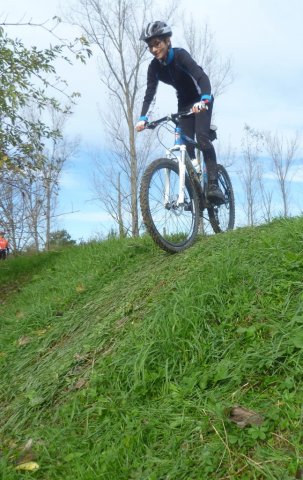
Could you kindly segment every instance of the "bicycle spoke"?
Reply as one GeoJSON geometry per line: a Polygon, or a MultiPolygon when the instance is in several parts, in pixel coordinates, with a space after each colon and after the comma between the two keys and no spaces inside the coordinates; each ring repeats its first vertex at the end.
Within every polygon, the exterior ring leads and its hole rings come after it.
{"type": "MultiPolygon", "coordinates": [[[[178,166],[175,162],[165,159],[161,159],[154,162],[149,168],[142,182],[141,195],[141,205],[143,217],[146,225],[149,231],[153,237],[161,247],[169,251],[181,251],[193,242],[197,232],[198,218],[198,204],[197,197],[193,202],[193,189],[186,185],[184,195],[184,203],[178,205],[179,193],[179,181],[178,166]]],[[[187,182],[189,185],[189,178],[187,182]]]]}

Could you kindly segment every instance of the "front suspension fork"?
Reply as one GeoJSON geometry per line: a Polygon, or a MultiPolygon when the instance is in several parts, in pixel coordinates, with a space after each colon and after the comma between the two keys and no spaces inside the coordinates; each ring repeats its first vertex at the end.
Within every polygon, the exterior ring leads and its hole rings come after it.
{"type": "MultiPolygon", "coordinates": [[[[186,168],[185,164],[186,146],[184,145],[178,145],[167,151],[166,154],[167,158],[172,158],[172,151],[176,151],[176,150],[180,152],[177,159],[179,172],[179,182],[178,197],[176,200],[175,206],[183,206],[185,199],[185,180],[186,168]]],[[[164,205],[168,205],[170,202],[170,170],[166,168],[165,175],[165,180],[164,201],[164,205]]]]}
{"type": "Polygon", "coordinates": [[[177,205],[180,206],[184,205],[185,195],[185,175],[186,171],[185,160],[186,146],[184,145],[180,145],[180,153],[178,161],[179,165],[179,190],[177,202],[177,205]]]}

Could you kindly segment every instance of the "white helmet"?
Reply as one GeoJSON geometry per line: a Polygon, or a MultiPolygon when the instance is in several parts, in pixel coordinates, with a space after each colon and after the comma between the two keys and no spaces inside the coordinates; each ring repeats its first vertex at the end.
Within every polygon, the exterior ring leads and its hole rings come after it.
{"type": "Polygon", "coordinates": [[[155,37],[168,37],[172,35],[172,31],[170,27],[165,23],[161,21],[155,21],[157,22],[152,22],[148,24],[141,34],[140,39],[141,40],[145,41],[146,43],[151,39],[155,37]]]}

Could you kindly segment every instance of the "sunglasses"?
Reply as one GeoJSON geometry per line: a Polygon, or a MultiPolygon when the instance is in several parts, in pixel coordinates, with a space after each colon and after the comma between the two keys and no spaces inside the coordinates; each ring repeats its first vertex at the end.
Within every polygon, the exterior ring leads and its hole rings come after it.
{"type": "Polygon", "coordinates": [[[149,43],[148,44],[148,49],[151,50],[154,48],[156,48],[156,49],[160,47],[160,46],[163,42],[163,40],[155,40],[149,43]]]}

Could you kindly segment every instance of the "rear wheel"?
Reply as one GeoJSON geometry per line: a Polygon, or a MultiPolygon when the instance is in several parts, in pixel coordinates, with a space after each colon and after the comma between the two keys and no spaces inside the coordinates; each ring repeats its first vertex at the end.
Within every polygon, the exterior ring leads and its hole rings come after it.
{"type": "Polygon", "coordinates": [[[173,253],[179,252],[191,246],[195,240],[198,232],[199,220],[199,206],[197,194],[189,177],[186,174],[184,198],[184,203],[178,205],[179,189],[179,174],[178,163],[172,160],[164,158],[161,158],[151,163],[146,170],[142,179],[140,193],[140,202],[143,219],[148,232],[159,246],[166,251],[173,253]]]}
{"type": "Polygon", "coordinates": [[[223,166],[218,164],[217,166],[218,174],[218,183],[221,189],[224,194],[225,199],[225,203],[221,205],[212,205],[208,208],[208,212],[209,220],[213,229],[215,233],[218,233],[233,229],[235,222],[235,207],[234,194],[232,184],[229,176],[226,170],[223,166]]]}

